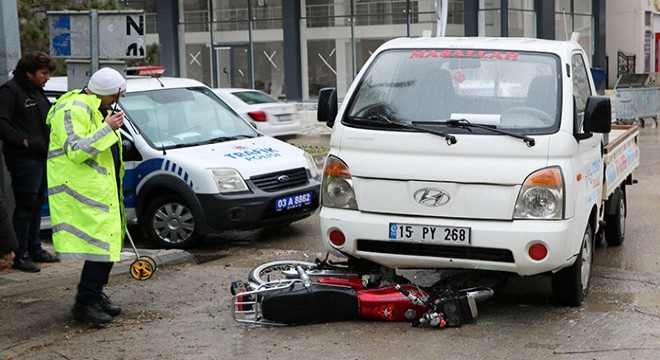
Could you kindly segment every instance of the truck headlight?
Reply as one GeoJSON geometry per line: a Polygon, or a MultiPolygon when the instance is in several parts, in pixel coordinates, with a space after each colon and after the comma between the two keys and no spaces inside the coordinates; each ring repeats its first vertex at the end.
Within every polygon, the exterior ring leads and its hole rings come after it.
{"type": "Polygon", "coordinates": [[[304,156],[307,162],[311,177],[316,180],[320,180],[320,174],[317,167],[316,163],[314,159],[309,153],[305,152],[304,151],[304,156]]]}
{"type": "Polygon", "coordinates": [[[239,173],[235,169],[227,168],[222,168],[220,169],[211,169],[213,175],[215,179],[216,184],[220,193],[231,193],[245,191],[249,190],[246,184],[239,173]]]}
{"type": "Polygon", "coordinates": [[[551,167],[536,171],[528,176],[523,185],[518,195],[513,216],[514,219],[562,219],[564,214],[564,190],[563,175],[560,168],[556,167],[551,167]]]}
{"type": "Polygon", "coordinates": [[[357,210],[358,206],[355,195],[352,178],[348,166],[336,157],[331,156],[326,159],[322,184],[322,206],[334,208],[352,209],[357,210]]]}

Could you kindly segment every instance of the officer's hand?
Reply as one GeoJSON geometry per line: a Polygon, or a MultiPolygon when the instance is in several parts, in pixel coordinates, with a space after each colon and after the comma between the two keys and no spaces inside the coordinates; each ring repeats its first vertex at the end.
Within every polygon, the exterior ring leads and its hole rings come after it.
{"type": "Polygon", "coordinates": [[[117,130],[118,129],[123,125],[124,117],[123,113],[124,112],[120,111],[113,114],[112,113],[108,115],[105,119],[105,121],[113,130],[117,130]]]}

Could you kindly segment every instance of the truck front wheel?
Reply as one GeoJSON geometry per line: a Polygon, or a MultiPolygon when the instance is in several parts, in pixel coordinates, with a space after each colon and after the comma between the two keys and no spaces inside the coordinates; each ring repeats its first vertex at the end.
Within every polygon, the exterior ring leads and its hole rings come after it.
{"type": "Polygon", "coordinates": [[[557,272],[552,275],[552,288],[554,300],[558,305],[567,306],[580,306],[586,297],[588,292],[591,269],[593,257],[593,233],[590,224],[587,224],[583,238],[580,251],[574,264],[557,272]]]}
{"type": "Polygon", "coordinates": [[[182,198],[176,195],[167,194],[156,197],[147,207],[143,217],[139,219],[149,238],[154,242],[165,248],[176,248],[180,249],[189,248],[195,245],[199,240],[200,236],[196,225],[195,218],[189,207],[182,198]]]}
{"type": "Polygon", "coordinates": [[[610,200],[607,200],[614,202],[614,213],[606,215],[605,220],[605,237],[606,241],[609,246],[619,246],[623,243],[625,236],[626,207],[625,194],[621,187],[617,187],[614,191],[610,200]]]}

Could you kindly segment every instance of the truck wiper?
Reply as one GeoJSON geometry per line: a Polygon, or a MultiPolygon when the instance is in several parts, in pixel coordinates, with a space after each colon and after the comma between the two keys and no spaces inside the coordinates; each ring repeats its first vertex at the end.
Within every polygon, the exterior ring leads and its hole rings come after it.
{"type": "Polygon", "coordinates": [[[474,124],[465,119],[457,119],[455,120],[450,120],[439,122],[414,121],[413,124],[416,125],[424,124],[425,125],[443,125],[456,127],[471,128],[477,128],[489,131],[498,134],[510,136],[515,138],[522,139],[526,143],[528,147],[533,147],[535,144],[535,139],[525,135],[523,135],[508,131],[499,129],[492,125],[474,124]]]}
{"type": "Polygon", "coordinates": [[[385,115],[381,114],[377,115],[373,115],[368,117],[367,119],[372,120],[379,120],[405,128],[412,129],[436,135],[443,137],[446,141],[448,145],[452,145],[457,142],[456,137],[445,132],[440,131],[421,126],[416,126],[415,122],[411,123],[407,123],[403,122],[395,121],[391,119],[385,115]]]}

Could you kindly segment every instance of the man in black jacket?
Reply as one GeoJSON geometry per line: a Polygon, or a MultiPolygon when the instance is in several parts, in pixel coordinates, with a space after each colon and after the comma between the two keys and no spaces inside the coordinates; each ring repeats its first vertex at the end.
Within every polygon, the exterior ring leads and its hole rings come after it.
{"type": "Polygon", "coordinates": [[[55,62],[48,54],[41,52],[33,52],[22,56],[13,72],[13,77],[0,87],[0,138],[3,142],[3,150],[6,164],[12,179],[12,187],[16,204],[13,216],[13,224],[19,245],[15,252],[13,267],[22,271],[33,272],[41,271],[36,262],[52,262],[60,260],[42,248],[39,235],[41,218],[40,213],[44,200],[46,179],[45,174],[49,134],[49,130],[45,120],[51,104],[44,93],[43,88],[50,77],[50,73],[55,70],[55,62]]]}

